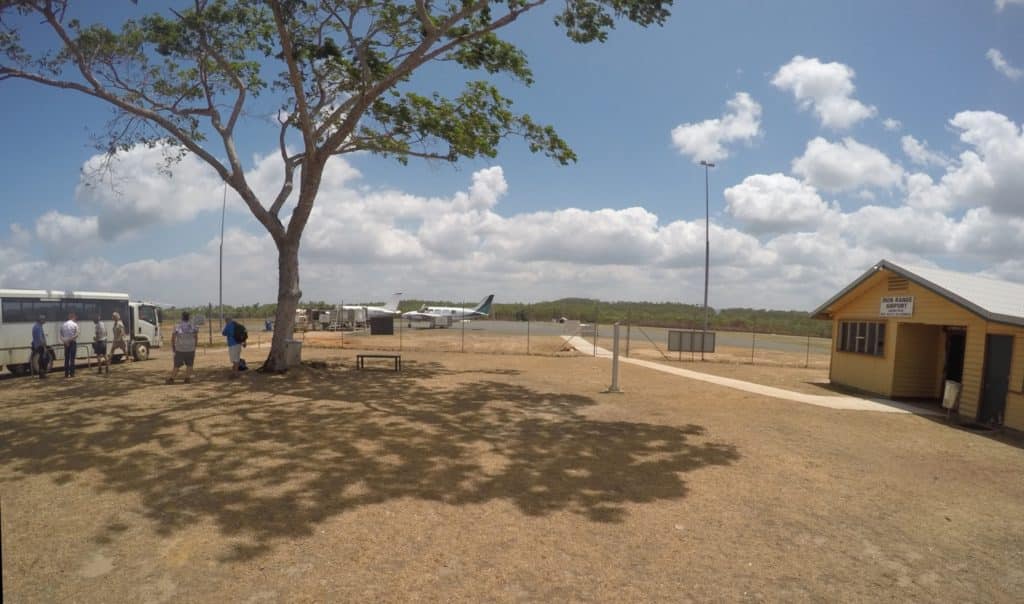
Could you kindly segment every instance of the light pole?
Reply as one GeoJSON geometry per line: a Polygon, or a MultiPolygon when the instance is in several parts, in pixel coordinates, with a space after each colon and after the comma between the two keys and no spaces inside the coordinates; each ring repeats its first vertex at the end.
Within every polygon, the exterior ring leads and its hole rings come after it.
{"type": "Polygon", "coordinates": [[[222,204],[222,217],[219,252],[219,304],[220,324],[223,329],[224,324],[223,303],[223,253],[224,231],[226,208],[226,196],[227,182],[225,181],[224,186],[222,204]]]}
{"type": "Polygon", "coordinates": [[[705,252],[704,307],[704,318],[701,345],[701,360],[704,361],[704,354],[706,335],[709,326],[708,303],[709,275],[709,258],[710,254],[709,235],[709,169],[716,166],[715,164],[702,159],[699,164],[705,167],[705,202],[706,209],[705,232],[705,252]]]}

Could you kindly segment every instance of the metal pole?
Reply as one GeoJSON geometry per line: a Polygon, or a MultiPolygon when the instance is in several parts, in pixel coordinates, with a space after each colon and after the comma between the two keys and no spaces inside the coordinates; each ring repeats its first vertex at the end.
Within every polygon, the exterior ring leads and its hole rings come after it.
{"type": "Polygon", "coordinates": [[[527,355],[531,354],[530,353],[530,305],[527,305],[526,317],[527,337],[527,355]]]}
{"type": "Polygon", "coordinates": [[[598,338],[599,320],[598,322],[599,312],[599,302],[595,298],[595,312],[594,319],[593,350],[593,356],[596,357],[596,353],[598,338]]]}
{"type": "Polygon", "coordinates": [[[810,339],[810,335],[808,335],[807,338],[806,359],[805,357],[805,368],[809,368],[809,361],[810,339]]]}
{"type": "MultiPolygon", "coordinates": [[[[461,352],[465,353],[464,343],[465,345],[465,329],[466,321],[464,315],[462,320],[461,341],[461,352]]],[[[464,300],[461,307],[467,308],[464,300]]]]}
{"type": "Polygon", "coordinates": [[[208,322],[209,340],[209,345],[213,346],[212,345],[212,302],[208,304],[208,317],[207,324],[208,322]]]}
{"type": "Polygon", "coordinates": [[[756,318],[752,323],[752,335],[751,358],[751,364],[754,365],[754,359],[756,343],[756,318]]]}
{"type": "Polygon", "coordinates": [[[630,355],[631,329],[631,310],[627,310],[627,322],[626,345],[625,355],[628,359],[630,355]]]}
{"type": "Polygon", "coordinates": [[[225,180],[223,192],[222,207],[222,217],[219,252],[219,303],[220,325],[223,329],[224,324],[223,301],[223,251],[226,205],[226,194],[227,184],[225,180]]]}
{"type": "Polygon", "coordinates": [[[708,299],[709,277],[709,258],[710,254],[709,235],[709,169],[716,165],[703,159],[700,164],[705,167],[706,200],[706,213],[705,228],[706,242],[705,265],[704,294],[704,319],[701,343],[701,360],[704,361],[704,346],[706,334],[708,330],[708,299]]]}
{"type": "Polygon", "coordinates": [[[619,356],[620,326],[619,322],[615,322],[613,328],[613,340],[612,363],[612,382],[607,392],[616,393],[620,392],[618,384],[619,356]]]}

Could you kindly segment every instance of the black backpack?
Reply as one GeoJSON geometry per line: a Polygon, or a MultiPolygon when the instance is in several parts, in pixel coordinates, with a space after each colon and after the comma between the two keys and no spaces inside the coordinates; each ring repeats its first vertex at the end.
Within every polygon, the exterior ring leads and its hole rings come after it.
{"type": "Polygon", "coordinates": [[[236,342],[241,343],[246,343],[248,335],[246,327],[242,324],[236,321],[234,328],[234,338],[236,342]]]}

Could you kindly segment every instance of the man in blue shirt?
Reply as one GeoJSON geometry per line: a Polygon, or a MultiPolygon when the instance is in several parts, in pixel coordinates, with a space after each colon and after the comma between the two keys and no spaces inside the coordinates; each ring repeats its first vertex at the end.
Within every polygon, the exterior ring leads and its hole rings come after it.
{"type": "Polygon", "coordinates": [[[235,320],[231,317],[227,317],[225,325],[222,331],[222,335],[226,336],[230,362],[231,360],[233,375],[238,373],[242,344],[235,339],[235,320]]]}
{"type": "Polygon", "coordinates": [[[39,315],[37,321],[33,326],[32,331],[32,352],[35,357],[40,379],[47,378],[48,362],[48,351],[46,342],[46,338],[43,326],[45,322],[45,315],[39,315]]]}

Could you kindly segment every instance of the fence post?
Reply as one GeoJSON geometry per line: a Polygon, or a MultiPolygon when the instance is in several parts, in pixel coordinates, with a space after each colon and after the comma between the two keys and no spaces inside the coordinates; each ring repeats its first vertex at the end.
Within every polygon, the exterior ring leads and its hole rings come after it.
{"type": "Polygon", "coordinates": [[[751,364],[754,365],[754,359],[756,343],[756,318],[752,322],[752,334],[751,357],[751,364]]]}
{"type": "MultiPolygon", "coordinates": [[[[463,354],[465,351],[465,329],[466,321],[464,315],[461,322],[462,323],[461,328],[462,326],[461,333],[461,348],[460,350],[463,354]]],[[[466,304],[464,300],[461,307],[466,309],[466,304]]]]}
{"type": "Polygon", "coordinates": [[[805,357],[805,368],[809,368],[809,361],[810,339],[810,335],[808,335],[807,338],[806,359],[805,357]]]}
{"type": "Polygon", "coordinates": [[[526,315],[527,339],[527,354],[529,357],[530,353],[530,305],[527,305],[526,315]]]}

